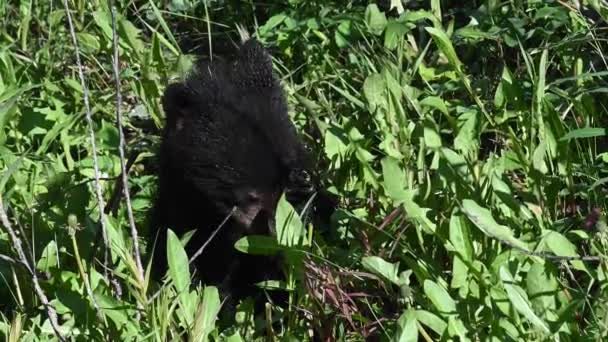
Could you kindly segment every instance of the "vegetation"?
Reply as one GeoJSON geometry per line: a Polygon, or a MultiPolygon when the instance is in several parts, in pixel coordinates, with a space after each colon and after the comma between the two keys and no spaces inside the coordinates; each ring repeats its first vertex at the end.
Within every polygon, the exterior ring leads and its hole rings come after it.
{"type": "Polygon", "coordinates": [[[101,0],[31,1],[0,0],[0,181],[2,228],[0,232],[0,334],[8,341],[66,340],[245,341],[264,340],[385,341],[480,341],[603,340],[608,338],[608,233],[605,216],[608,209],[608,62],[603,53],[608,47],[608,4],[599,0],[472,1],[428,0],[367,2],[363,1],[136,1],[116,0],[115,31],[110,4],[101,0]],[[287,281],[259,284],[269,290],[289,291],[289,306],[267,305],[264,312],[254,312],[252,302],[241,303],[235,316],[216,319],[222,301],[216,289],[191,282],[186,255],[177,236],[168,236],[170,267],[165,283],[150,281],[149,253],[154,243],[147,236],[146,218],[156,187],[155,151],[164,116],[158,102],[165,86],[191,68],[193,54],[225,53],[238,36],[235,24],[242,24],[271,50],[289,98],[291,115],[319,161],[319,171],[327,188],[341,199],[329,229],[304,223],[283,200],[277,214],[278,232],[288,232],[293,239],[243,239],[235,246],[246,253],[285,253],[287,281]],[[133,163],[129,173],[129,191],[138,244],[134,244],[127,203],[121,195],[121,135],[117,123],[117,75],[126,152],[133,163]],[[114,31],[118,37],[119,75],[113,73],[114,31]],[[140,247],[143,276],[133,247],[140,247]],[[68,18],[72,23],[77,45],[73,43],[68,18]]]}

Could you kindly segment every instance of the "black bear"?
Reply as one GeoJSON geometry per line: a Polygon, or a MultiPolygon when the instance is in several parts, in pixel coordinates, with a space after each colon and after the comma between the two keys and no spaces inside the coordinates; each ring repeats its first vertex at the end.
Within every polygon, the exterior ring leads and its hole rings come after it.
{"type": "Polygon", "coordinates": [[[197,230],[185,248],[190,257],[208,240],[216,228],[229,216],[227,221],[193,263],[199,278],[203,283],[219,286],[221,293],[236,299],[253,294],[254,283],[278,276],[279,270],[276,259],[242,254],[235,250],[234,243],[243,236],[249,234],[269,234],[273,232],[276,205],[283,192],[294,206],[304,204],[316,190],[308,154],[287,114],[287,106],[283,90],[273,72],[270,54],[255,40],[251,39],[243,43],[232,60],[200,61],[184,81],[170,85],[165,91],[162,102],[166,118],[160,149],[160,163],[158,196],[152,216],[153,234],[157,235],[154,259],[154,274],[164,274],[166,267],[166,228],[174,230],[178,235],[192,229],[197,230]]]}

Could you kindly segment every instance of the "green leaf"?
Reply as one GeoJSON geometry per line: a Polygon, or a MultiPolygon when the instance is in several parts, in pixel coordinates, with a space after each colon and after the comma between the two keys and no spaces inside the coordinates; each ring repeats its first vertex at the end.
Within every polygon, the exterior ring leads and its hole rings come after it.
{"type": "Polygon", "coordinates": [[[407,200],[407,194],[404,189],[406,185],[406,180],[404,172],[400,167],[396,159],[391,157],[386,157],[381,160],[384,181],[383,185],[385,190],[389,197],[395,201],[395,204],[400,204],[407,200]]]}
{"type": "Polygon", "coordinates": [[[97,26],[101,29],[105,36],[111,42],[113,37],[113,32],[111,22],[111,15],[107,10],[103,9],[99,9],[93,13],[92,12],[92,17],[97,26]]]}
{"type": "Polygon", "coordinates": [[[372,113],[380,108],[386,110],[388,109],[388,105],[386,93],[386,87],[384,79],[381,74],[375,73],[368,76],[365,80],[363,86],[363,92],[366,100],[369,105],[369,109],[372,113]]]}
{"type": "Polygon", "coordinates": [[[436,125],[431,119],[424,120],[424,130],[423,128],[424,139],[426,146],[431,149],[437,149],[441,148],[442,144],[442,140],[436,125]]]}
{"type": "Polygon", "coordinates": [[[427,233],[432,234],[436,231],[436,225],[432,221],[427,218],[426,213],[431,209],[420,207],[414,200],[415,190],[405,190],[405,199],[403,205],[406,212],[408,218],[413,221],[419,226],[427,233]]]}
{"type": "Polygon", "coordinates": [[[199,303],[196,314],[196,317],[194,321],[194,326],[191,332],[189,341],[199,341],[204,342],[208,341],[208,336],[215,328],[215,322],[221,306],[219,295],[217,288],[212,286],[204,287],[203,300],[199,303]]]}
{"type": "Polygon", "coordinates": [[[269,18],[265,24],[259,27],[258,32],[259,36],[265,36],[275,28],[279,25],[284,22],[287,17],[284,13],[280,13],[269,18]]]}
{"type": "Polygon", "coordinates": [[[458,150],[462,151],[465,155],[477,155],[478,145],[479,147],[477,130],[478,122],[478,113],[475,111],[467,111],[458,117],[459,129],[458,133],[454,141],[454,147],[458,150]]]}
{"type": "Polygon", "coordinates": [[[487,209],[480,206],[473,200],[465,199],[462,203],[462,209],[472,223],[480,229],[485,234],[490,237],[497,239],[515,247],[528,251],[527,245],[515,237],[511,229],[506,226],[498,224],[492,216],[491,212],[487,209]]]}
{"type": "MultiPolygon", "coordinates": [[[[0,94],[0,144],[4,144],[5,135],[4,128],[17,112],[17,105],[21,95],[30,90],[39,87],[38,85],[29,85],[19,88],[7,88],[4,92],[0,94]]],[[[2,84],[0,80],[0,88],[2,84]]]]}
{"type": "Polygon", "coordinates": [[[121,41],[120,39],[121,45],[125,45],[129,47],[134,51],[138,53],[142,53],[145,48],[143,41],[139,38],[141,30],[134,26],[131,22],[126,19],[119,20],[118,30],[120,35],[121,41]]]}
{"type": "Polygon", "coordinates": [[[429,107],[434,108],[440,111],[445,115],[449,115],[449,111],[444,101],[440,97],[434,96],[428,96],[426,97],[420,101],[420,105],[429,107]]]}
{"type": "Polygon", "coordinates": [[[114,324],[117,330],[125,329],[127,334],[130,336],[137,336],[139,328],[133,324],[136,322],[128,317],[133,313],[131,309],[127,309],[129,306],[122,302],[110,296],[103,293],[101,287],[98,287],[94,292],[95,301],[101,309],[103,315],[109,318],[114,324]]]}
{"type": "Polygon", "coordinates": [[[345,158],[347,153],[349,150],[348,143],[348,139],[345,135],[345,133],[340,127],[332,126],[326,130],[324,142],[324,148],[325,154],[329,160],[333,160],[338,168],[341,164],[341,160],[345,158]]]}
{"type": "Polygon", "coordinates": [[[79,46],[83,48],[83,50],[88,51],[93,53],[99,50],[101,47],[98,37],[95,36],[89,33],[83,32],[78,32],[77,35],[79,46]]]}
{"type": "Polygon", "coordinates": [[[460,71],[462,64],[458,57],[449,37],[447,35],[443,30],[431,27],[426,27],[425,30],[430,33],[432,37],[439,49],[445,56],[448,60],[449,64],[456,70],[460,71]]]}
{"type": "Polygon", "coordinates": [[[167,257],[169,270],[169,275],[173,286],[177,292],[180,304],[183,310],[186,314],[186,321],[190,324],[194,317],[190,316],[194,313],[194,303],[189,300],[190,270],[188,257],[179,239],[173,231],[169,229],[167,233],[167,257]]]}
{"type": "Polygon", "coordinates": [[[432,329],[436,334],[441,335],[444,333],[447,328],[447,323],[438,316],[428,311],[424,310],[416,310],[416,317],[418,322],[432,329]]]}
{"type": "Polygon", "coordinates": [[[391,341],[398,342],[414,342],[418,341],[418,332],[416,315],[416,311],[413,309],[409,309],[400,316],[397,322],[397,332],[391,341]]]}
{"type": "Polygon", "coordinates": [[[471,341],[466,338],[468,331],[463,322],[458,316],[453,315],[449,317],[448,318],[448,332],[450,336],[458,336],[460,341],[471,341]]]}
{"type": "Polygon", "coordinates": [[[510,302],[512,303],[515,309],[529,320],[534,325],[546,333],[551,333],[546,323],[535,314],[530,305],[527,295],[522,288],[516,285],[513,278],[507,269],[504,266],[500,268],[500,277],[510,302]]]}
{"type": "Polygon", "coordinates": [[[55,241],[51,240],[44,249],[42,253],[40,258],[37,263],[37,269],[45,272],[49,272],[53,268],[57,267],[59,265],[59,261],[58,257],[59,257],[57,245],[55,241]]]}
{"type": "Polygon", "coordinates": [[[456,303],[451,297],[445,288],[432,281],[428,279],[424,281],[424,293],[442,315],[447,316],[456,314],[456,303]]]}
{"type": "Polygon", "coordinates": [[[289,247],[302,245],[307,242],[303,240],[305,233],[304,226],[298,214],[290,203],[286,199],[284,193],[279,200],[277,205],[275,217],[277,240],[280,245],[289,247]]]}
{"type": "Polygon", "coordinates": [[[387,26],[384,37],[384,47],[390,50],[393,50],[397,48],[399,43],[403,38],[406,33],[410,31],[410,28],[403,23],[394,21],[390,21],[387,26]]]}
{"type": "Polygon", "coordinates": [[[577,139],[590,138],[608,135],[608,132],[606,128],[597,128],[587,127],[573,130],[569,132],[558,140],[563,141],[568,141],[572,139],[577,139]]]}
{"type": "Polygon", "coordinates": [[[243,237],[236,242],[234,246],[238,251],[249,254],[256,255],[273,255],[285,248],[279,245],[276,238],[271,236],[253,235],[249,235],[243,237]]]}
{"type": "Polygon", "coordinates": [[[526,288],[529,295],[536,310],[540,312],[545,312],[548,314],[556,310],[556,298],[554,295],[559,289],[559,284],[555,276],[550,271],[548,264],[542,264],[537,262],[533,262],[526,276],[526,288]]]}
{"type": "MultiPolygon", "coordinates": [[[[547,246],[550,251],[559,256],[570,257],[579,257],[576,246],[571,242],[563,235],[558,232],[554,231],[547,231],[543,238],[542,242],[547,246]]],[[[580,260],[571,260],[570,262],[575,269],[587,272],[589,272],[586,267],[584,263],[580,260]]]]}
{"type": "Polygon", "coordinates": [[[391,282],[396,285],[400,286],[403,285],[399,277],[398,273],[399,267],[399,263],[390,263],[377,256],[369,256],[363,258],[361,262],[363,267],[369,271],[391,282]]]}
{"type": "Polygon", "coordinates": [[[365,21],[368,27],[372,33],[376,35],[380,35],[384,30],[387,24],[387,19],[385,13],[381,12],[376,4],[371,4],[367,6],[365,13],[365,21]]]}
{"type": "Polygon", "coordinates": [[[472,262],[473,260],[474,252],[471,240],[470,232],[468,224],[462,215],[454,213],[450,218],[449,227],[449,239],[451,243],[455,249],[455,251],[459,253],[464,260],[472,262]]]}

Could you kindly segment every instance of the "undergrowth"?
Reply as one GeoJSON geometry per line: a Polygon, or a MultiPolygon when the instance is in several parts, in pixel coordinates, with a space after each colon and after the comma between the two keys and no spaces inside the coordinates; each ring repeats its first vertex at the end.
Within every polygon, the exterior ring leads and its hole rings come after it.
{"type": "Polygon", "coordinates": [[[410,1],[287,1],[283,3],[248,1],[115,1],[119,75],[113,74],[113,31],[111,6],[105,1],[67,0],[77,44],[73,45],[64,1],[0,1],[0,181],[2,228],[0,232],[0,334],[8,341],[66,340],[245,341],[262,340],[385,341],[478,341],[603,340],[608,338],[608,239],[605,216],[608,209],[608,63],[603,53],[608,45],[608,5],[602,1],[410,1]],[[150,280],[154,269],[146,262],[155,241],[148,241],[146,218],[156,191],[156,150],[164,116],[159,104],[165,85],[187,73],[196,55],[229,53],[238,37],[236,23],[244,26],[271,50],[289,100],[291,116],[315,155],[325,187],[340,199],[329,227],[316,227],[301,220],[286,201],[279,202],[277,227],[293,239],[242,239],[235,247],[246,253],[284,253],[286,281],[260,284],[263,289],[289,291],[287,308],[269,303],[263,312],[254,312],[252,302],[242,302],[235,316],[216,320],[222,301],[216,288],[193,283],[180,237],[169,234],[170,269],[162,285],[150,280]],[[119,81],[126,157],[130,159],[129,188],[143,266],[140,271],[125,199],[120,196],[120,134],[116,122],[116,75],[119,81]],[[89,128],[93,130],[96,150],[93,154],[89,128]],[[102,214],[97,188],[107,210],[102,214]],[[106,240],[110,259],[103,260],[106,240]]]}

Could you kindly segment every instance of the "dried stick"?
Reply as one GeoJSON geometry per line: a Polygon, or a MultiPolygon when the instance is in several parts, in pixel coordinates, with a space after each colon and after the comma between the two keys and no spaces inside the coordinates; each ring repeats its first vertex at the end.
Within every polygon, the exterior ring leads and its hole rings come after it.
{"type": "Polygon", "coordinates": [[[59,330],[59,326],[55,309],[50,305],[48,299],[40,286],[36,272],[33,266],[30,264],[22,247],[22,242],[13,229],[8,218],[1,195],[0,198],[0,219],[3,225],[10,236],[13,248],[16,252],[20,262],[23,264],[30,274],[36,294],[44,306],[46,308],[50,323],[55,334],[60,341],[65,341],[59,330]]]}
{"type": "MultiPolygon", "coordinates": [[[[85,114],[89,129],[90,140],[92,149],[96,195],[98,204],[102,234],[105,247],[104,252],[104,265],[108,265],[108,256],[110,247],[107,233],[104,209],[105,205],[101,190],[99,166],[97,156],[97,152],[92,117],[89,101],[89,95],[85,80],[75,31],[67,0],[64,0],[63,2],[69,27],[69,29],[73,45],[75,49],[75,55],[81,86],[83,90],[83,97],[85,108],[85,114]]],[[[104,276],[109,280],[107,269],[104,267],[104,276]]]]}
{"type": "Polygon", "coordinates": [[[135,260],[139,278],[139,282],[143,282],[144,278],[144,273],[139,249],[138,234],[134,219],[130,196],[128,184],[128,175],[126,167],[124,150],[125,142],[124,133],[122,127],[121,101],[122,101],[120,89],[119,62],[118,40],[116,22],[116,9],[114,0],[111,0],[111,16],[113,36],[113,69],[115,81],[116,101],[116,117],[117,127],[119,134],[119,144],[118,148],[119,152],[123,189],[127,209],[127,213],[133,242],[133,253],[135,260]]]}

